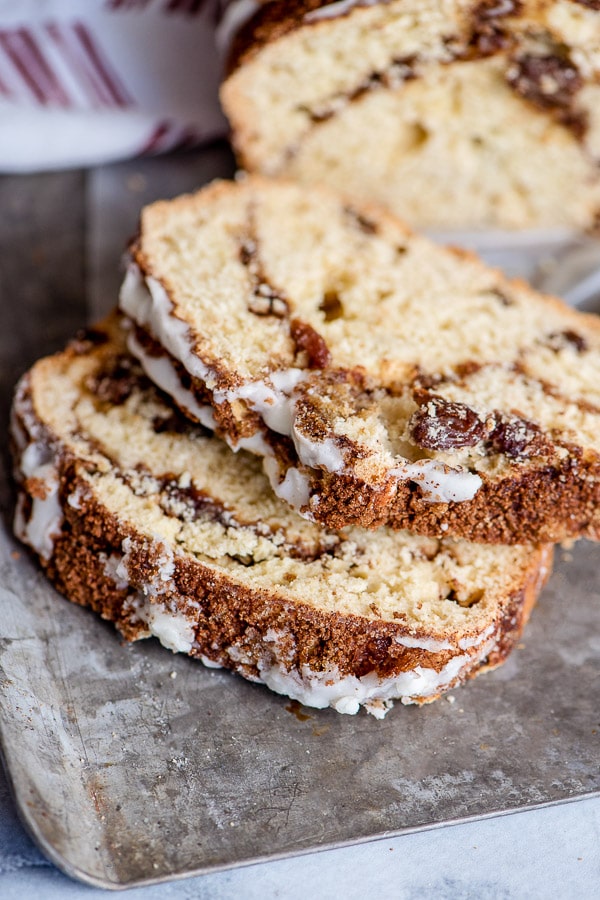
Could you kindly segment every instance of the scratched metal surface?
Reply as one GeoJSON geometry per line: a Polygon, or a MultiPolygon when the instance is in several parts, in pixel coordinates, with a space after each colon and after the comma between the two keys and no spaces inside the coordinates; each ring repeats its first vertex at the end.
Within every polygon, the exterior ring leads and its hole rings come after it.
{"type": "Polygon", "coordinates": [[[395,706],[384,721],[299,708],[261,687],[170,653],[153,641],[124,646],[110,627],[86,610],[73,607],[51,590],[26,553],[13,560],[14,545],[6,535],[2,540],[0,616],[2,623],[0,727],[8,771],[24,821],[49,857],[69,874],[109,888],[159,880],[536,805],[571,799],[600,791],[600,549],[588,544],[577,545],[568,561],[562,558],[529,626],[523,644],[503,667],[454,692],[455,703],[444,700],[425,708],[395,706]]]}
{"type": "MultiPolygon", "coordinates": [[[[0,734],[5,764],[22,817],[46,854],[70,875],[106,887],[124,887],[513,810],[572,799],[600,791],[600,548],[584,543],[558,554],[558,565],[518,649],[504,667],[454,692],[454,699],[422,708],[396,706],[381,723],[364,714],[352,718],[329,711],[305,710],[239,678],[169,653],[153,641],[124,646],[111,627],[88,611],[71,606],[50,588],[32,558],[9,537],[10,485],[5,470],[0,476],[0,734]]],[[[112,305],[118,278],[118,256],[142,201],[188,189],[215,174],[226,174],[231,161],[223,150],[212,150],[196,157],[131,164],[89,172],[0,181],[0,245],[0,400],[4,423],[10,389],[17,376],[35,356],[57,347],[85,319],[94,318],[112,305]],[[5,302],[18,286],[19,304],[5,302]]],[[[574,247],[579,281],[590,278],[589,245],[574,247]]],[[[522,260],[537,280],[552,278],[552,267],[522,260]]],[[[546,247],[551,259],[563,257],[546,247]]]]}

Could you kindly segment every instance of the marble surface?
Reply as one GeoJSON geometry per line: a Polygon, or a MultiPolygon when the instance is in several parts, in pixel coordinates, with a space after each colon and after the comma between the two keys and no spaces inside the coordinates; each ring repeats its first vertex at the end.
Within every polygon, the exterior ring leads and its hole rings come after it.
{"type": "MultiPolygon", "coordinates": [[[[600,796],[568,803],[318,853],[127,891],[127,900],[263,900],[343,897],[347,900],[375,897],[414,900],[461,900],[466,897],[481,900],[536,900],[546,898],[593,900],[600,892],[600,796]]],[[[4,777],[0,771],[0,897],[4,900],[91,900],[109,893],[73,882],[46,861],[20,825],[4,777]]]]}

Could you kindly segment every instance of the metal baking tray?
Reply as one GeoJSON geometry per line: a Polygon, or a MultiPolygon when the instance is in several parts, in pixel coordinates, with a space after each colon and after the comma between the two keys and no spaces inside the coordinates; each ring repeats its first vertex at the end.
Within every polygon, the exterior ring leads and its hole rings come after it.
{"type": "Polygon", "coordinates": [[[600,792],[600,548],[585,542],[558,554],[558,564],[518,648],[501,669],[480,677],[429,707],[396,707],[383,720],[308,709],[235,676],[170,653],[153,640],[126,646],[110,625],[64,600],[49,585],[28,553],[5,532],[0,537],[0,685],[0,728],[5,765],[22,819],[45,854],[68,875],[101,887],[118,888],[154,882],[581,797],[600,792]]]}

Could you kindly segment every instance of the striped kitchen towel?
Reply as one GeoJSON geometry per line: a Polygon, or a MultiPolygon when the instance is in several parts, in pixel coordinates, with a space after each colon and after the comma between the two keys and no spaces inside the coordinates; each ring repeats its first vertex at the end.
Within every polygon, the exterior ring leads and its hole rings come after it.
{"type": "Polygon", "coordinates": [[[222,65],[214,36],[224,13],[222,0],[11,0],[0,0],[0,171],[13,172],[91,165],[131,156],[194,146],[226,134],[226,125],[219,108],[217,92],[222,65]]]}

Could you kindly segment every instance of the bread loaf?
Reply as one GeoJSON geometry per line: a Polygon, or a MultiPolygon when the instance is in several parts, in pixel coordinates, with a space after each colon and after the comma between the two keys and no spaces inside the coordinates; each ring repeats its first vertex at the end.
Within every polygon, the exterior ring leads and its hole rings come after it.
{"type": "Polygon", "coordinates": [[[223,666],[306,704],[355,714],[361,706],[381,718],[396,697],[407,703],[426,703],[472,675],[502,662],[520,634],[551,563],[551,547],[484,547],[449,538],[438,540],[382,529],[373,534],[357,529],[330,531],[300,518],[272,495],[257,458],[241,451],[236,457],[223,442],[183,418],[144,376],[138,364],[128,355],[119,322],[114,318],[74,340],[67,350],[37,363],[19,384],[13,409],[12,430],[19,495],[15,525],[17,535],[36,552],[51,580],[71,601],[90,607],[112,622],[129,641],[154,635],[169,649],[190,654],[210,666],[223,666]]]}
{"type": "Polygon", "coordinates": [[[600,210],[600,5],[592,0],[413,0],[323,2],[319,0],[282,0],[265,5],[242,30],[233,45],[229,73],[220,92],[239,160],[246,169],[272,176],[289,176],[304,183],[323,182],[357,199],[380,202],[415,225],[431,227],[592,228],[600,210]]]}

